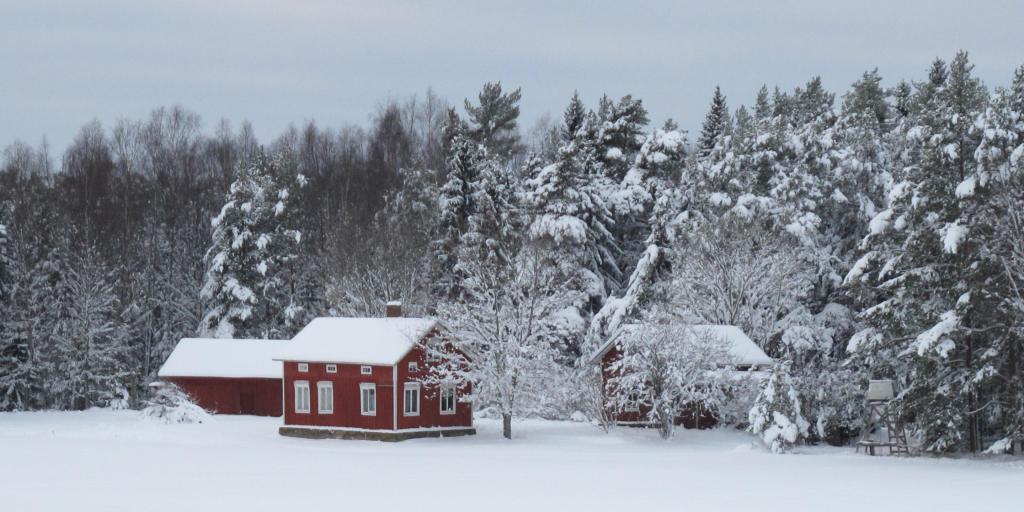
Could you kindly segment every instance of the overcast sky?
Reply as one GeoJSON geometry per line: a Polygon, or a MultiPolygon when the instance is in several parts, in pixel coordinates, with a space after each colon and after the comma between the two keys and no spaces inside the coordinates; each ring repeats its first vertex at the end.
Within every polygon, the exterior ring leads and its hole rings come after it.
{"type": "Polygon", "coordinates": [[[975,71],[990,86],[1008,84],[1014,68],[1024,63],[1024,1],[739,1],[727,2],[510,0],[504,1],[188,0],[168,1],[0,0],[0,147],[18,138],[35,145],[46,134],[55,152],[64,148],[83,124],[96,117],[108,128],[117,117],[142,118],[156,106],[180,104],[201,114],[208,131],[224,116],[236,127],[247,118],[265,142],[291,124],[315,118],[322,127],[366,122],[381,100],[423,92],[429,86],[453,102],[474,94],[483,82],[497,80],[523,90],[522,112],[525,128],[546,112],[558,115],[575,88],[591,106],[604,91],[615,97],[630,93],[643,99],[656,122],[671,116],[691,131],[699,126],[714,86],[719,83],[733,106],[750,102],[761,83],[792,88],[819,74],[830,89],[841,92],[865,70],[878,67],[889,85],[899,78],[921,79],[933,57],[951,58],[959,47],[970,51],[975,71]]]}

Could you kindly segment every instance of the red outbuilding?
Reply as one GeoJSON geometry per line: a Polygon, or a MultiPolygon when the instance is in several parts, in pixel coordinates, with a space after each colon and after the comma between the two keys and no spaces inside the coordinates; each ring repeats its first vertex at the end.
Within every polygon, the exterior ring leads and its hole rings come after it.
{"type": "MultiPolygon", "coordinates": [[[[760,379],[766,375],[763,370],[770,369],[775,362],[738,327],[730,325],[707,325],[693,325],[687,330],[688,336],[711,336],[721,339],[728,350],[729,358],[719,363],[722,368],[732,368],[734,378],[749,378],[760,379]]],[[[591,364],[600,365],[602,370],[603,391],[606,395],[617,392],[608,384],[614,376],[613,365],[622,355],[621,343],[624,337],[634,333],[638,326],[634,324],[627,324],[619,327],[597,351],[590,358],[591,364]]],[[[649,417],[650,408],[641,397],[631,398],[625,402],[633,404],[620,409],[608,407],[608,413],[616,424],[632,426],[647,426],[651,424],[649,417]]],[[[685,407],[685,412],[674,420],[675,424],[690,428],[710,428],[718,422],[715,413],[698,407],[685,407]]]]}
{"type": "Polygon", "coordinates": [[[281,363],[272,358],[288,342],[279,340],[217,339],[185,338],[181,340],[160,369],[158,375],[162,380],[176,384],[198,405],[208,411],[220,414],[243,414],[263,416],[280,416],[282,412],[281,376],[282,372],[281,363]]]}
{"type": "Polygon", "coordinates": [[[327,317],[315,319],[278,351],[276,359],[283,363],[284,425],[280,429],[281,434],[295,437],[399,440],[417,437],[439,437],[474,434],[471,403],[459,401],[471,391],[468,386],[451,386],[432,383],[428,377],[432,366],[438,363],[428,358],[424,347],[434,343],[444,343],[443,326],[434,319],[401,317],[400,305],[391,303],[386,318],[357,318],[327,317]]]}

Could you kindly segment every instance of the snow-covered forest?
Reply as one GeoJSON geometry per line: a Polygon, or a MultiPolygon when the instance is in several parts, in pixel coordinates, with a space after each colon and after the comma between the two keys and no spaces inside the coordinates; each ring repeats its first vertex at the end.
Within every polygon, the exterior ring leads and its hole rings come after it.
{"type": "MultiPolygon", "coordinates": [[[[267,141],[257,140],[250,125],[207,124],[183,107],[158,108],[147,119],[85,125],[63,154],[17,142],[5,148],[0,171],[0,410],[81,409],[93,406],[141,407],[157,370],[179,339],[188,336],[288,339],[316,315],[382,316],[385,301],[402,300],[407,315],[438,315],[490,368],[479,398],[503,415],[557,417],[600,409],[597,370],[587,359],[606,338],[627,322],[667,328],[698,323],[737,325],[780,364],[769,382],[802,437],[814,442],[846,442],[860,430],[863,392],[870,378],[893,378],[899,383],[899,411],[929,451],[979,451],[1024,439],[1024,164],[1024,67],[1018,68],[1011,83],[992,88],[976,79],[966,52],[902,80],[868,71],[845,91],[826,91],[817,77],[792,90],[762,86],[753,105],[734,105],[715,89],[699,133],[687,134],[672,120],[653,125],[640,97],[569,98],[560,119],[526,128],[519,120],[520,91],[506,84],[486,83],[478,96],[453,104],[433,93],[383,104],[369,126],[325,129],[312,122],[267,141]]],[[[694,356],[660,370],[704,372],[708,365],[694,356]]],[[[636,352],[671,345],[671,337],[651,335],[636,352]]],[[[763,392],[756,407],[774,410],[763,392]]],[[[675,387],[695,388],[682,377],[675,387]]]]}

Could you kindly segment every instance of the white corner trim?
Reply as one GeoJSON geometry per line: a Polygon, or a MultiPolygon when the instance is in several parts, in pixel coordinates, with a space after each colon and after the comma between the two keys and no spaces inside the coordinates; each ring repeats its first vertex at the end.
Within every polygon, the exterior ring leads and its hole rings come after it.
{"type": "Polygon", "coordinates": [[[397,377],[398,373],[398,363],[392,366],[392,394],[393,416],[393,430],[398,431],[398,413],[397,415],[398,408],[397,406],[398,400],[397,377]]]}

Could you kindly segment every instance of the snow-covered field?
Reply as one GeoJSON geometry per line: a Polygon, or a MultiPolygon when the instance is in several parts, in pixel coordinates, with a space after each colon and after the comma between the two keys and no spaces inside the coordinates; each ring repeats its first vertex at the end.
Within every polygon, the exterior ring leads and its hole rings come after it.
{"type": "Polygon", "coordinates": [[[852,449],[804,448],[796,455],[774,456],[751,444],[751,437],[734,431],[681,431],[671,442],[660,441],[655,432],[621,428],[607,435],[586,424],[537,421],[517,422],[517,440],[501,440],[498,423],[478,421],[478,437],[416,440],[393,444],[367,441],[305,440],[277,436],[278,419],[222,416],[202,425],[166,425],[142,419],[135,412],[93,410],[80,413],[0,413],[0,492],[3,511],[174,511],[237,510],[241,511],[384,510],[563,511],[640,510],[655,506],[657,510],[859,511],[977,511],[1024,510],[1024,457],[981,460],[875,458],[854,454],[852,449]]]}

